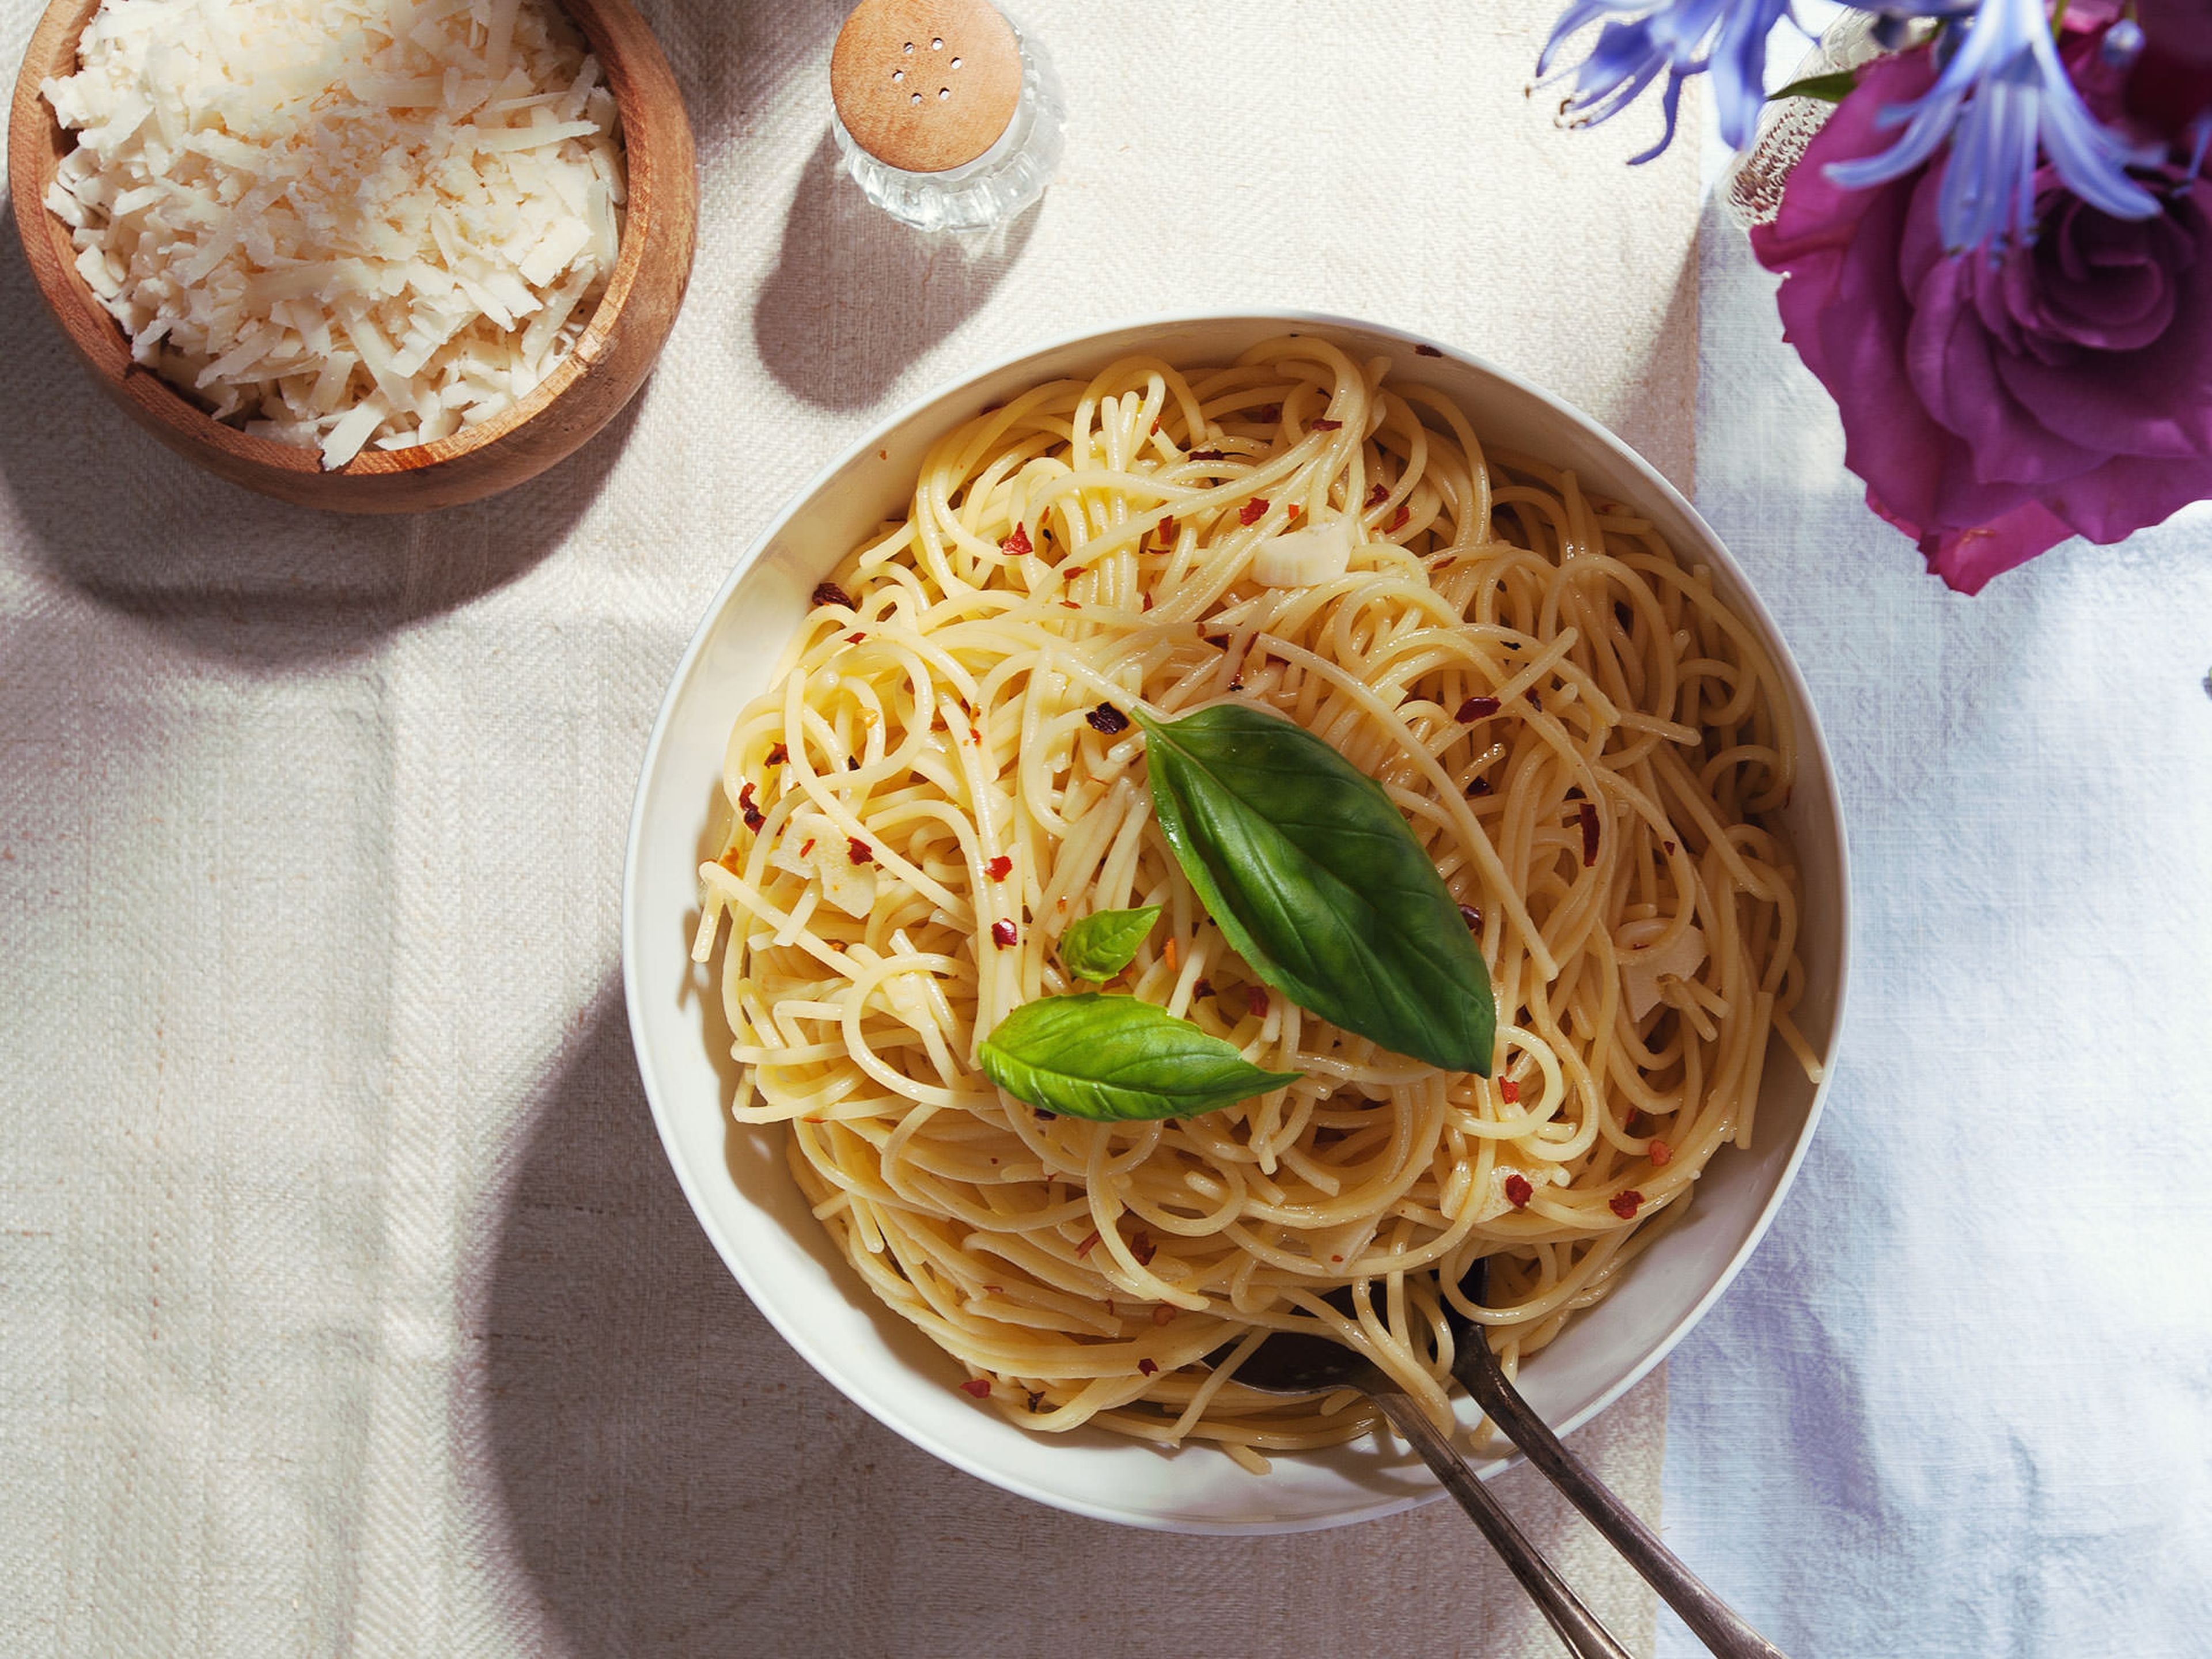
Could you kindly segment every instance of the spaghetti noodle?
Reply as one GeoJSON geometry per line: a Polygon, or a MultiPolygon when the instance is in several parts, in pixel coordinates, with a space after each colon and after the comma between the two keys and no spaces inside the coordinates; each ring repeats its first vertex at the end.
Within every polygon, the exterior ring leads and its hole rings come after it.
{"type": "Polygon", "coordinates": [[[1485,1328],[1510,1371],[1611,1287],[1725,1143],[1747,1144],[1771,1032],[1814,1066],[1789,1016],[1799,992],[1793,864],[1769,817],[1787,799],[1796,757],[1785,690],[1754,634],[1628,505],[1585,495],[1572,473],[1484,446],[1449,399],[1308,335],[1263,343],[1231,364],[1184,372],[1146,357],[1036,388],[952,431],[927,454],[906,517],[882,527],[824,583],[773,688],[739,714],[727,748],[728,842],[702,872],[702,963],[730,918],[720,982],[740,1074],[735,1118],[788,1124],[793,1173],[864,1281],[966,1368],[968,1390],[1039,1431],[1092,1425],[1161,1443],[1215,1442],[1243,1462],[1355,1437],[1374,1420],[1354,1396],[1289,1401],[1238,1386],[1236,1369],[1271,1330],[1327,1328],[1445,1416],[1452,1305],[1485,1328]],[[1207,919],[1152,817],[1141,732],[1091,714],[1104,702],[1166,718],[1230,698],[1295,720],[1384,784],[1475,929],[1498,998],[1495,1076],[1448,1073],[1381,1050],[1271,994],[1207,919]],[[1163,918],[1115,988],[1161,1005],[1302,1082],[1196,1118],[1116,1123],[1054,1117],[1000,1094],[975,1066],[975,1046],[1015,1006],[1077,987],[1053,950],[1066,925],[1094,910],[1154,905],[1163,918]],[[1483,1302],[1460,1289],[1470,1265],[1488,1258],[1483,1302]]]}

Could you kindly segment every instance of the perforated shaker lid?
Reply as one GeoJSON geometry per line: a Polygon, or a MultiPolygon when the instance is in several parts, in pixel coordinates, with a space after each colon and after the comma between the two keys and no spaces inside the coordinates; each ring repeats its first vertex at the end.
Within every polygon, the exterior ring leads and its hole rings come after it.
{"type": "Polygon", "coordinates": [[[831,94],[840,118],[858,145],[890,167],[916,173],[943,172],[982,156],[1006,131],[1019,102],[1023,72],[1019,44],[1008,21],[985,0],[864,0],[846,18],[834,46],[830,68],[831,94]]]}

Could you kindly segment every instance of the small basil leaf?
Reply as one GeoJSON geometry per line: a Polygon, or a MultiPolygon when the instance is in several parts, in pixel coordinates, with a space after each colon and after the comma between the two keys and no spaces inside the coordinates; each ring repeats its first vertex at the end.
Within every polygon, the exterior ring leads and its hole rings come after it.
{"type": "Polygon", "coordinates": [[[1077,921],[1064,932],[1057,949],[1060,959],[1070,973],[1083,981],[1104,981],[1127,966],[1162,914],[1158,905],[1133,909],[1111,909],[1095,912],[1077,921]]]}
{"type": "Polygon", "coordinates": [[[1839,103],[1855,89],[1856,83],[1856,70],[1845,69],[1803,77],[1768,95],[1767,101],[1776,101],[1792,97],[1807,97],[1831,103],[1839,103]]]}
{"type": "Polygon", "coordinates": [[[1261,976],[1306,1009],[1390,1049],[1449,1070],[1490,1073],[1494,1038],[1494,1000],[1485,963],[1460,911],[1425,850],[1385,792],[1324,741],[1290,721],[1239,704],[1219,704],[1171,722],[1136,716],[1145,727],[1154,809],[1166,839],[1212,917],[1261,976]]]}
{"type": "Polygon", "coordinates": [[[1085,994],[1042,998],[1013,1010],[978,1047],[978,1063],[994,1084],[1019,1100],[1049,1112],[1098,1121],[1194,1116],[1298,1081],[1301,1074],[1270,1073],[1246,1061],[1236,1047],[1151,1003],[1132,997],[1085,994]]]}

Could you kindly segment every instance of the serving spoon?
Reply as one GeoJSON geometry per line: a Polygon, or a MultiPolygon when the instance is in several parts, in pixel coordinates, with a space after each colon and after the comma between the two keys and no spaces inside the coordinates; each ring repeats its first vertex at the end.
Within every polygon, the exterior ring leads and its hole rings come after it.
{"type": "MultiPolygon", "coordinates": [[[[1628,1651],[1601,1623],[1523,1534],[1419,1403],[1375,1363],[1326,1334],[1279,1331],[1269,1336],[1238,1366],[1235,1381],[1261,1392],[1302,1396],[1349,1388],[1364,1395],[1410,1443],[1484,1534],[1577,1659],[1629,1659],[1628,1651]]],[[[1452,1374],[1495,1425],[1668,1604],[1711,1651],[1724,1659],[1785,1659],[1784,1656],[1699,1580],[1637,1515],[1580,1462],[1529,1407],[1497,1362],[1483,1331],[1446,1302],[1443,1311],[1455,1343],[1452,1374]]],[[[1480,1301],[1486,1280],[1486,1264],[1478,1260],[1462,1285],[1471,1300],[1480,1301]]]]}

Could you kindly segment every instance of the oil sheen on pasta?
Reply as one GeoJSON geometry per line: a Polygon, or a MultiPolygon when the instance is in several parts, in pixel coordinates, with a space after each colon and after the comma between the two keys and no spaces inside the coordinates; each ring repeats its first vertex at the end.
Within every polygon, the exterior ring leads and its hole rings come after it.
{"type": "Polygon", "coordinates": [[[1771,1031],[1813,1064],[1788,1015],[1798,989],[1793,864],[1768,817],[1787,799],[1796,757],[1785,691],[1751,631],[1627,505],[1591,497],[1541,459],[1486,449],[1450,400],[1309,335],[1267,342],[1231,364],[1182,369],[1138,356],[982,411],[929,453],[908,509],[839,565],[769,690],[738,714],[725,765],[733,820],[723,856],[702,867],[702,962],[722,933],[721,1000],[742,1070],[735,1119],[789,1125],[792,1170],[872,1291],[953,1356],[945,1378],[1042,1431],[1090,1425],[1160,1443],[1214,1442],[1243,1463],[1358,1437],[1373,1425],[1356,1396],[1289,1401],[1239,1387],[1237,1364],[1269,1331],[1326,1325],[1443,1413],[1451,1345],[1443,1299],[1479,1321],[1510,1370],[1607,1291],[1629,1258],[1685,1208],[1708,1158],[1748,1137],[1771,1031]],[[1086,717],[1102,701],[1168,715],[1239,698],[1301,722],[1385,784],[1471,918],[1498,995],[1496,1078],[1443,1073],[1378,1049],[1269,994],[1205,916],[1151,817],[1141,732],[1099,731],[1086,717]],[[1000,1094],[974,1066],[975,1043],[1017,1005],[1073,986],[1053,949],[1068,923],[1095,909],[1151,905],[1165,915],[1115,988],[1186,1015],[1302,1084],[1192,1120],[1105,1124],[1048,1116],[1000,1094]],[[1258,556],[1287,531],[1341,521],[1351,532],[1348,567],[1305,556],[1258,556]],[[1460,1279],[1479,1256],[1492,1263],[1484,1305],[1461,1297],[1460,1279]]]}

